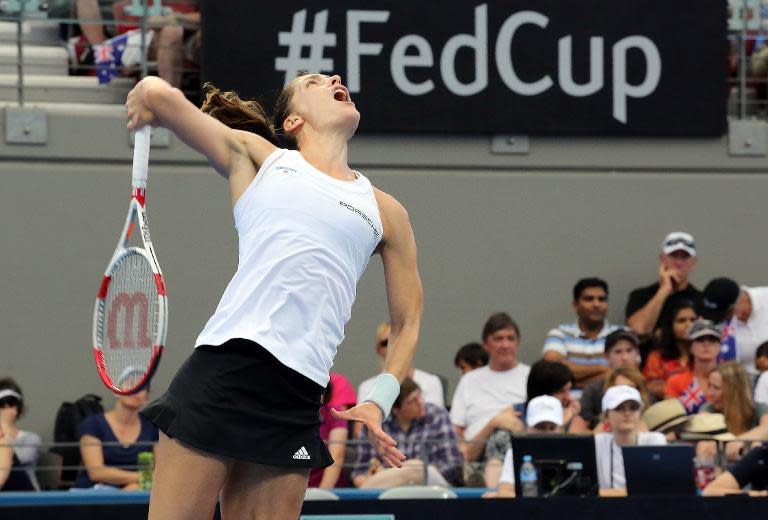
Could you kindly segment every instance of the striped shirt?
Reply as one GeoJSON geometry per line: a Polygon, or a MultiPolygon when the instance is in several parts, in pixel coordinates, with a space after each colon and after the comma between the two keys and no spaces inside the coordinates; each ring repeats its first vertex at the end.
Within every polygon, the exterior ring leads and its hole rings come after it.
{"type": "Polygon", "coordinates": [[[570,363],[585,365],[607,365],[607,361],[604,355],[604,349],[605,339],[607,335],[623,327],[611,324],[605,321],[603,326],[596,339],[590,339],[583,333],[577,323],[563,324],[549,331],[544,343],[543,352],[554,351],[565,357],[570,363]]]}

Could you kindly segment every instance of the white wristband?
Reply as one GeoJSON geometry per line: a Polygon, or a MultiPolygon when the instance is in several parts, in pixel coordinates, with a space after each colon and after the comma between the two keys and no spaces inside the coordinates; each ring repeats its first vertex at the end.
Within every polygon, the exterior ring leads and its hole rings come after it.
{"type": "Polygon", "coordinates": [[[373,388],[364,400],[375,404],[382,410],[384,420],[389,416],[392,407],[400,392],[400,385],[397,379],[394,375],[387,373],[382,373],[375,379],[373,388]]]}

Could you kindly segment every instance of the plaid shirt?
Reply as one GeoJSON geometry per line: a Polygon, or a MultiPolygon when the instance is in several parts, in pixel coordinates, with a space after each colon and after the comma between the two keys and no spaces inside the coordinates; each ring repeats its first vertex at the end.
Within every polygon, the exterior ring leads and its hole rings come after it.
{"type": "MultiPolygon", "coordinates": [[[[463,460],[462,456],[458,449],[457,438],[449,414],[446,409],[430,403],[425,403],[425,415],[412,421],[408,432],[403,431],[395,417],[391,414],[383,423],[381,428],[397,442],[397,448],[409,459],[424,459],[423,446],[426,451],[426,458],[429,464],[434,466],[451,485],[461,485],[463,460]]],[[[358,475],[367,473],[371,459],[378,457],[369,441],[357,445],[357,455],[355,465],[352,471],[352,478],[358,475]]],[[[364,427],[359,440],[367,440],[367,432],[364,427]]]]}

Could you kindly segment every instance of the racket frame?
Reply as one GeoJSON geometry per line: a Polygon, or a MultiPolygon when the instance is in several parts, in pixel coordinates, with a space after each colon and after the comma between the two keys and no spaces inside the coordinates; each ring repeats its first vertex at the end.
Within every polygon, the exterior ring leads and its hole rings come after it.
{"type": "Polygon", "coordinates": [[[149,129],[145,127],[136,132],[135,143],[131,200],[125,222],[112,257],[106,268],[95,302],[93,326],[93,353],[99,375],[104,385],[117,395],[129,395],[139,392],[148,384],[155,372],[165,347],[167,332],[168,303],[164,278],[153,246],[145,208],[149,145],[149,129]],[[111,380],[104,358],[103,346],[101,342],[106,321],[104,310],[106,305],[106,297],[115,267],[129,254],[139,254],[147,260],[153,273],[158,295],[157,323],[161,325],[154,330],[152,352],[149,365],[141,380],[130,388],[121,388],[111,380]],[[138,221],[143,247],[126,247],[134,229],[134,221],[138,221]]]}

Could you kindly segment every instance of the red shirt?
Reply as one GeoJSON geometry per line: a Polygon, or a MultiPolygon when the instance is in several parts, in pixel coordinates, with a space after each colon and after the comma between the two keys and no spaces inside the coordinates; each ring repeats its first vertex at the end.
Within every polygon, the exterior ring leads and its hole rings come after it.
{"type": "Polygon", "coordinates": [[[675,397],[679,399],[689,414],[698,413],[699,409],[707,402],[704,389],[698,383],[691,370],[687,370],[684,372],[670,377],[665,388],[665,395],[669,397],[675,397]]]}
{"type": "Polygon", "coordinates": [[[648,382],[660,380],[667,381],[674,375],[682,373],[687,371],[687,360],[684,365],[680,358],[668,360],[663,358],[660,351],[653,351],[648,356],[646,360],[646,364],[643,370],[643,374],[648,382]]]}

